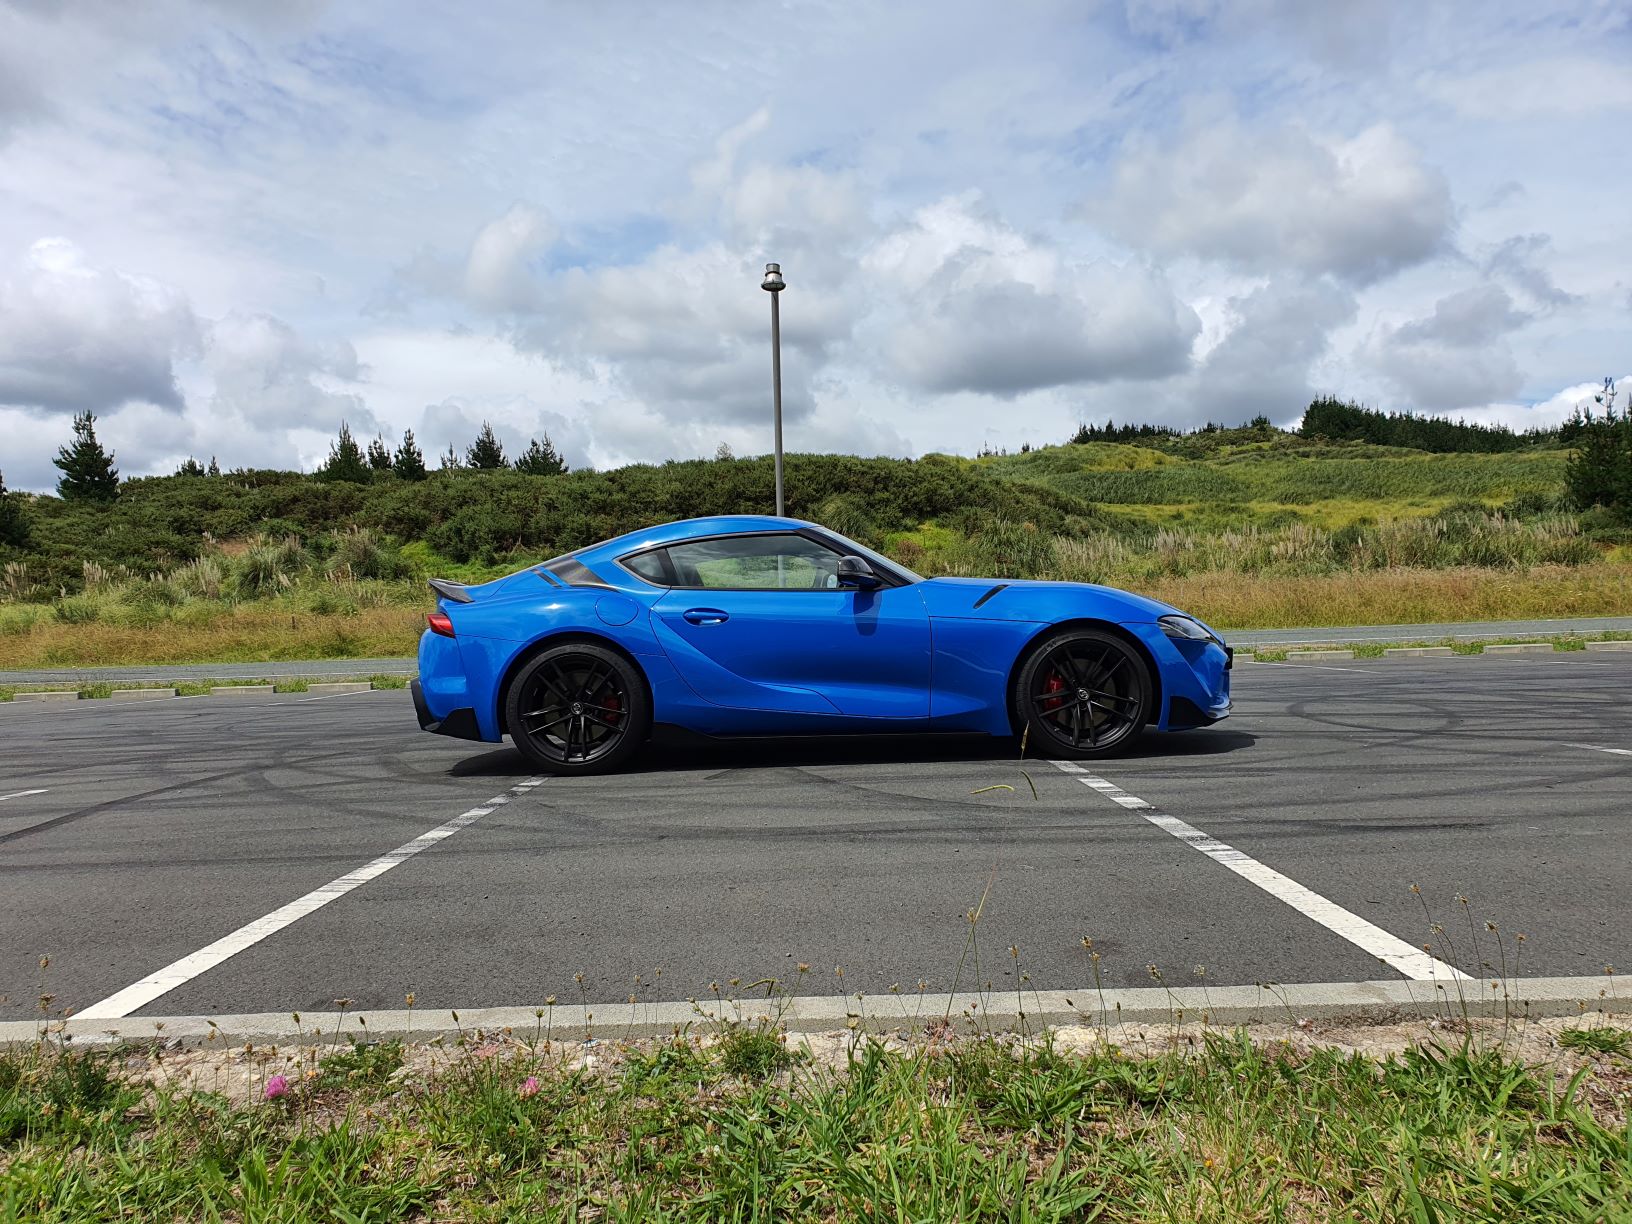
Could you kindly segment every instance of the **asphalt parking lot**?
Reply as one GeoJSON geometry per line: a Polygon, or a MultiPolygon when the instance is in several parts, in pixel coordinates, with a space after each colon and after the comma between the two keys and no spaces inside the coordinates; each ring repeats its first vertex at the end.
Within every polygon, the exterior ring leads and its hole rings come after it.
{"type": "Polygon", "coordinates": [[[1632,654],[1558,654],[1241,665],[1235,676],[1236,715],[1211,730],[1147,738],[1134,754],[1068,772],[1045,762],[1017,763],[1015,742],[911,740],[658,748],[612,778],[538,781],[513,750],[422,735],[405,692],[0,707],[0,1021],[72,1012],[141,1016],[329,1010],[342,997],[360,1008],[450,1008],[707,997],[711,984],[778,978],[808,993],[949,990],[959,969],[999,988],[1080,989],[1093,979],[1083,938],[1091,937],[1106,986],[1279,983],[1363,981],[1413,975],[1378,953],[1391,945],[1479,975],[1498,962],[1495,923],[1513,976],[1593,974],[1631,964],[1632,654]],[[979,970],[964,953],[976,906],[979,970]]]}

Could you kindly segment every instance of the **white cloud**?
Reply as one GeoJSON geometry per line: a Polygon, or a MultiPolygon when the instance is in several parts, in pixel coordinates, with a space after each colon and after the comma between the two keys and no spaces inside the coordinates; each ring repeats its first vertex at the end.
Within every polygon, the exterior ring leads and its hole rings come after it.
{"type": "Polygon", "coordinates": [[[1583,54],[1551,57],[1483,68],[1458,76],[1442,77],[1437,74],[1425,82],[1428,92],[1471,118],[1508,122],[1527,122],[1575,118],[1605,112],[1611,113],[1632,110],[1632,71],[1625,58],[1615,59],[1583,54]]]}
{"type": "Polygon", "coordinates": [[[1431,315],[1397,324],[1381,323],[1368,338],[1363,349],[1366,358],[1407,396],[1411,407],[1438,412],[1476,406],[1515,395],[1523,380],[1506,338],[1530,319],[1515,308],[1510,296],[1498,286],[1486,282],[1438,299],[1431,315]]]}
{"type": "Polygon", "coordinates": [[[538,284],[533,264],[555,239],[558,231],[549,217],[540,210],[518,203],[502,216],[483,227],[472,244],[464,274],[464,290],[470,302],[485,310],[495,312],[524,311],[539,305],[538,284]]]}
{"type": "Polygon", "coordinates": [[[95,265],[70,240],[47,237],[32,244],[14,276],[0,284],[0,403],[54,413],[105,412],[134,400],[179,410],[183,405],[175,378],[175,358],[197,351],[198,325],[182,292],[157,280],[95,265]]]}
{"type": "Polygon", "coordinates": [[[1177,299],[1162,276],[1138,264],[1115,265],[1103,259],[1081,264],[1023,237],[994,219],[977,215],[971,199],[943,201],[918,213],[910,223],[888,236],[866,261],[875,284],[906,291],[904,316],[883,338],[888,361],[908,384],[932,392],[972,390],[1006,397],[1044,387],[1170,374],[1183,367],[1201,325],[1193,310],[1177,299]]]}
{"type": "Polygon", "coordinates": [[[354,348],[345,341],[314,342],[301,337],[289,324],[270,316],[233,314],[212,326],[205,366],[214,379],[209,405],[212,415],[235,417],[258,432],[305,428],[333,433],[344,419],[356,434],[370,434],[380,426],[359,391],[351,389],[361,376],[354,348]]]}
{"type": "Polygon", "coordinates": [[[1173,148],[1133,140],[1116,167],[1109,196],[1089,204],[1086,211],[1127,242],[1166,255],[1196,255],[1252,272],[1290,270],[1310,275],[1329,274],[1358,283],[1370,282],[1435,255],[1446,243],[1452,223],[1451,195],[1443,173],[1425,164],[1419,152],[1387,124],[1373,125],[1351,139],[1320,138],[1294,124],[1251,128],[1234,118],[1200,123],[1173,148]]]}

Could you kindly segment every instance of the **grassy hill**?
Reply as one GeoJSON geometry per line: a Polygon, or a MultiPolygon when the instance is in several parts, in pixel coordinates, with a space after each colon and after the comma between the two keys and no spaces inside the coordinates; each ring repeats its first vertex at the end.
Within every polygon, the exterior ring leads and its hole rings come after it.
{"type": "MultiPolygon", "coordinates": [[[[974,458],[934,455],[912,460],[793,454],[787,458],[788,510],[878,547],[922,572],[1058,578],[1116,583],[1168,599],[1228,626],[1606,613],[1632,610],[1627,529],[1598,514],[1570,511],[1562,493],[1567,450],[1541,445],[1492,454],[1436,454],[1358,442],[1322,442],[1263,426],[1115,442],[1090,442],[974,458]]],[[[553,476],[459,470],[408,483],[386,472],[361,485],[271,470],[130,480],[112,505],[29,499],[30,543],[0,553],[0,666],[180,655],[239,658],[386,653],[410,649],[430,574],[478,579],[649,524],[701,514],[768,511],[773,501],[769,458],[675,462],[553,476]]]]}

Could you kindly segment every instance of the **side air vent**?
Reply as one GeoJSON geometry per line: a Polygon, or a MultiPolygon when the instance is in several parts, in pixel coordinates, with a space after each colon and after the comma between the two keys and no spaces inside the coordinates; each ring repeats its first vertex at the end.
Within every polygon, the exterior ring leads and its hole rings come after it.
{"type": "Polygon", "coordinates": [[[994,586],[980,596],[973,605],[975,609],[979,608],[1003,590],[1007,588],[1010,584],[1006,583],[1001,583],[994,586]]]}
{"type": "Polygon", "coordinates": [[[608,584],[603,581],[591,570],[580,562],[572,559],[568,559],[550,566],[548,570],[549,574],[569,586],[580,587],[594,587],[607,588],[608,584]]]}

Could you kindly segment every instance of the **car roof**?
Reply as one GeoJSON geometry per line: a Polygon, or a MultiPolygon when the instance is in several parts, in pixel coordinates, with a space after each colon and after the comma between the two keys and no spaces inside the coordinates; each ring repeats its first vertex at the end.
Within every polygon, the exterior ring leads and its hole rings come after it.
{"type": "Polygon", "coordinates": [[[728,515],[688,519],[637,530],[582,550],[578,555],[611,558],[649,547],[671,544],[699,537],[761,531],[790,531],[815,526],[802,520],[768,515],[728,515]]]}

